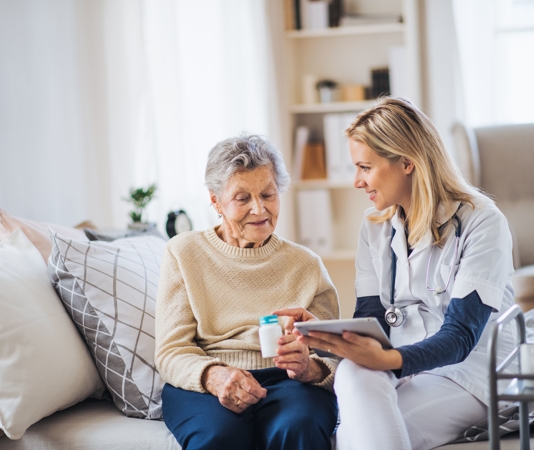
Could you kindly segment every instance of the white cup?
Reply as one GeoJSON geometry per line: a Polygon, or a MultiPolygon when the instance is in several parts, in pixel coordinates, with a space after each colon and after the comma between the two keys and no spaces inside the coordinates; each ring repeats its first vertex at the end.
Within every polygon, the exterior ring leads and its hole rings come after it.
{"type": "MultiPolygon", "coordinates": [[[[520,345],[520,360],[521,374],[534,375],[534,343],[525,343],[520,345]]],[[[524,380],[524,386],[530,388],[534,388],[534,380],[524,380]]]]}

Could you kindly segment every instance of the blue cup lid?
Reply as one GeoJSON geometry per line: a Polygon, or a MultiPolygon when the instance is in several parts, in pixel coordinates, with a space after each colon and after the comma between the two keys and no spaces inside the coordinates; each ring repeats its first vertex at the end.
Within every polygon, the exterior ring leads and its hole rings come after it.
{"type": "Polygon", "coordinates": [[[259,318],[259,321],[260,325],[273,324],[278,324],[278,316],[276,315],[266,315],[268,316],[263,316],[259,318]]]}

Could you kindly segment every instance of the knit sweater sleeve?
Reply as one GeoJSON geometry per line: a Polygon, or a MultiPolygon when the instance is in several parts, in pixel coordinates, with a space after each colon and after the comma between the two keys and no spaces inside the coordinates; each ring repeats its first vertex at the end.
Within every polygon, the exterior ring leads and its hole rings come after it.
{"type": "Polygon", "coordinates": [[[202,386],[201,380],[204,370],[211,365],[226,365],[217,358],[209,357],[195,342],[197,323],[191,308],[181,271],[177,260],[167,246],[163,258],[160,273],[156,306],[155,329],[156,338],[155,363],[163,380],[171,385],[187,390],[204,393],[208,392],[202,386]]]}
{"type": "MultiPolygon", "coordinates": [[[[339,319],[340,312],[337,292],[323,263],[319,259],[318,268],[318,286],[316,294],[311,303],[308,310],[321,320],[339,319]]],[[[315,385],[322,387],[329,390],[333,390],[334,375],[339,361],[337,358],[320,357],[312,353],[311,358],[319,361],[325,365],[330,371],[329,375],[315,385]]]]}

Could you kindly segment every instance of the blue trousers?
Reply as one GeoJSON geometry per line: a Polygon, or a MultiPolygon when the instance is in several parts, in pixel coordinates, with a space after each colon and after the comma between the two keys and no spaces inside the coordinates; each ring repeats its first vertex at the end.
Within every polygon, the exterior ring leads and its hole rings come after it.
{"type": "Polygon", "coordinates": [[[183,390],[165,383],[162,394],[162,402],[163,416],[165,423],[184,450],[285,450],[331,450],[330,438],[335,428],[337,417],[337,405],[335,395],[322,388],[289,379],[285,370],[271,368],[249,371],[267,392],[267,396],[240,414],[235,413],[222,406],[217,398],[211,394],[205,394],[183,390]]]}

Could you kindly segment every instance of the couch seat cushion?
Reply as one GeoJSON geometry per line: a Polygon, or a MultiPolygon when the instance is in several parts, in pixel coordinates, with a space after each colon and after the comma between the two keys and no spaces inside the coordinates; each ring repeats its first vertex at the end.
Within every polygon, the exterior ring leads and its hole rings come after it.
{"type": "Polygon", "coordinates": [[[168,430],[163,421],[147,420],[126,417],[109,401],[88,399],[68,409],[54,414],[42,420],[29,428],[22,439],[13,441],[4,437],[0,437],[0,449],[7,450],[97,450],[103,449],[128,450],[181,450],[181,446],[176,441],[174,437],[168,430]]]}

